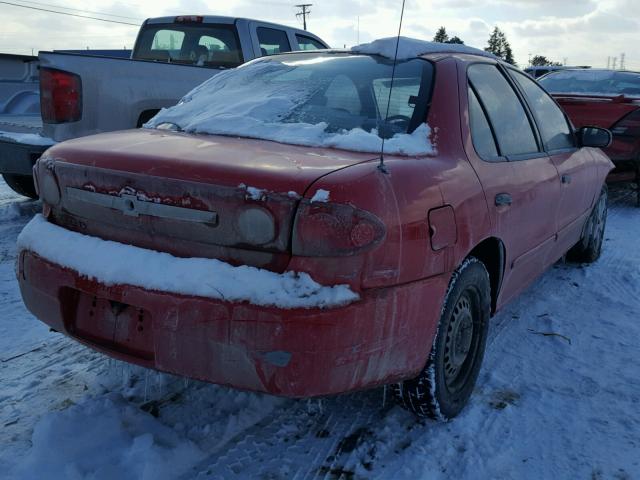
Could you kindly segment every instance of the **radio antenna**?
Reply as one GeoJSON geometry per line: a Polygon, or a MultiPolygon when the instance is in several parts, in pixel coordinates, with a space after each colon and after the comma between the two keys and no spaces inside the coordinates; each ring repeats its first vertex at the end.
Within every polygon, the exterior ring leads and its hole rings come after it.
{"type": "MultiPolygon", "coordinates": [[[[403,18],[405,7],[405,0],[403,0],[399,25],[396,43],[392,72],[391,80],[384,122],[386,124],[389,114],[390,105],[394,83],[398,52],[402,26],[403,18]]],[[[383,133],[382,140],[381,150],[380,155],[380,162],[377,168],[384,173],[389,173],[384,163],[384,149],[386,134],[383,133]]]]}

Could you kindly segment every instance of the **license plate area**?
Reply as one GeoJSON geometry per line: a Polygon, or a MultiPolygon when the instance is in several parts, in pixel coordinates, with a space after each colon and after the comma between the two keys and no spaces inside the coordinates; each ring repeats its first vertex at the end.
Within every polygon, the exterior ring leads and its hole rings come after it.
{"type": "Polygon", "coordinates": [[[75,290],[71,296],[77,299],[75,311],[71,318],[67,318],[67,325],[71,334],[98,346],[147,360],[154,360],[154,336],[151,315],[145,309],[75,290]]]}

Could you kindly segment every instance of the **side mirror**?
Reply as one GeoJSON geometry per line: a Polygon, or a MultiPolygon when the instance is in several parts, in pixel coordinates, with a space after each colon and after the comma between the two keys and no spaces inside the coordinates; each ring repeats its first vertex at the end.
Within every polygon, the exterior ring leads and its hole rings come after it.
{"type": "Polygon", "coordinates": [[[577,133],[579,144],[582,147],[605,148],[611,145],[613,139],[612,134],[608,129],[590,126],[586,126],[579,129],[577,133]]]}

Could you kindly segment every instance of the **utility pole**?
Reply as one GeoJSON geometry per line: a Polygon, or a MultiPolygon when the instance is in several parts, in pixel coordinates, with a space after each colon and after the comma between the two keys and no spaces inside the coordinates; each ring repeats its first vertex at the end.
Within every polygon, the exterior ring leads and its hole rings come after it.
{"type": "Polygon", "coordinates": [[[618,58],[617,57],[613,57],[612,62],[612,69],[616,71],[617,63],[618,58]]]}
{"type": "Polygon", "coordinates": [[[314,4],[299,4],[294,6],[301,9],[301,11],[296,14],[296,18],[302,16],[303,20],[303,29],[306,30],[307,28],[306,20],[307,16],[312,12],[307,8],[312,6],[314,4]]]}
{"type": "Polygon", "coordinates": [[[621,53],[620,62],[620,70],[625,70],[625,58],[626,54],[625,53],[621,53]]]}

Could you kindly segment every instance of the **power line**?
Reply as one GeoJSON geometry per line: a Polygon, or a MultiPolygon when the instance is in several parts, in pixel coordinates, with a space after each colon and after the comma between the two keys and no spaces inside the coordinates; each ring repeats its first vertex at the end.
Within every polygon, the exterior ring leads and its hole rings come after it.
{"type": "Polygon", "coordinates": [[[301,9],[301,11],[295,15],[298,17],[302,16],[303,20],[303,29],[306,30],[307,28],[306,20],[307,16],[312,12],[307,8],[309,7],[313,5],[314,4],[299,4],[294,6],[301,9]]]}
{"type": "Polygon", "coordinates": [[[114,14],[105,13],[101,12],[78,9],[70,7],[63,6],[58,4],[51,4],[38,2],[30,0],[17,0],[21,3],[31,4],[50,7],[66,10],[69,10],[84,13],[97,14],[102,16],[122,18],[126,19],[137,20],[141,21],[145,19],[142,18],[132,17],[114,14]]]}
{"type": "Polygon", "coordinates": [[[104,19],[95,17],[80,15],[66,12],[62,12],[58,11],[35,7],[8,2],[0,0],[0,4],[4,4],[23,8],[46,12],[53,13],[75,17],[80,18],[90,19],[104,22],[127,25],[139,27],[140,24],[124,22],[115,20],[104,19]]]}

